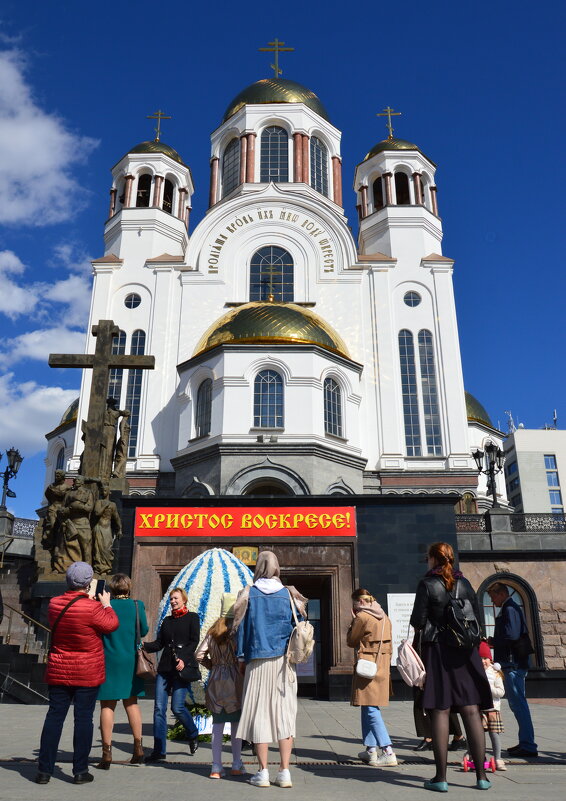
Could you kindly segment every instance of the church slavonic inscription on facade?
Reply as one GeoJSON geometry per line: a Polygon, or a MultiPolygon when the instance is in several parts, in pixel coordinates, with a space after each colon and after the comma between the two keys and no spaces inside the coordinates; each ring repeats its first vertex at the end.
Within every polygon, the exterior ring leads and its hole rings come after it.
{"type": "Polygon", "coordinates": [[[316,242],[319,248],[324,272],[335,272],[335,255],[333,245],[326,231],[316,222],[304,214],[277,208],[268,208],[266,209],[257,209],[253,212],[242,214],[230,221],[208,246],[208,255],[207,260],[208,272],[214,274],[218,273],[223,248],[226,242],[237,232],[252,224],[265,221],[272,222],[283,222],[292,224],[316,242]]]}

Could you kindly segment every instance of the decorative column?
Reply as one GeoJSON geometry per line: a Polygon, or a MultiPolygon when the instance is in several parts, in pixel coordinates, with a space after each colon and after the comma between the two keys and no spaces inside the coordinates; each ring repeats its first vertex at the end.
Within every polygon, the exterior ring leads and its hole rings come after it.
{"type": "Polygon", "coordinates": [[[163,183],[164,179],[163,176],[157,175],[154,178],[153,208],[161,208],[161,196],[163,183]]]}
{"type": "Polygon", "coordinates": [[[212,157],[210,164],[211,169],[210,176],[209,204],[209,208],[216,204],[217,198],[217,191],[218,175],[219,161],[218,157],[212,157]]]}
{"type": "Polygon", "coordinates": [[[438,212],[437,193],[437,186],[430,186],[430,193],[432,209],[433,214],[438,217],[439,216],[438,212]]]}
{"type": "Polygon", "coordinates": [[[302,148],[302,133],[294,133],[293,136],[294,166],[294,171],[293,178],[294,182],[302,182],[303,178],[302,165],[302,157],[303,153],[302,148]]]}
{"type": "Polygon", "coordinates": [[[184,188],[180,188],[178,191],[179,198],[178,203],[177,217],[182,220],[184,219],[185,215],[185,210],[186,198],[188,193],[188,189],[184,188]]]}
{"type": "Polygon", "coordinates": [[[413,182],[415,199],[415,203],[419,205],[423,205],[423,194],[422,187],[421,174],[417,172],[412,173],[413,182]]]}
{"type": "Polygon", "coordinates": [[[255,140],[257,135],[254,133],[249,133],[247,136],[247,154],[246,175],[245,179],[247,183],[255,183],[255,140]]]}
{"type": "Polygon", "coordinates": [[[247,154],[247,138],[245,134],[240,137],[240,166],[239,183],[242,184],[245,182],[246,176],[247,154]]]}
{"type": "Polygon", "coordinates": [[[188,232],[189,226],[189,221],[190,217],[191,207],[187,205],[185,208],[184,215],[184,222],[188,232]]]}
{"type": "Polygon", "coordinates": [[[385,199],[386,205],[392,205],[392,188],[391,183],[392,175],[391,171],[383,174],[383,178],[385,179],[385,194],[386,198],[385,199]]]}
{"type": "Polygon", "coordinates": [[[362,219],[367,218],[368,210],[368,189],[367,185],[363,185],[360,187],[361,199],[361,211],[362,219]]]}
{"type": "Polygon", "coordinates": [[[130,174],[125,176],[124,204],[123,205],[124,208],[128,208],[130,207],[132,191],[134,176],[130,174]]]}
{"type": "Polygon", "coordinates": [[[337,156],[332,156],[333,182],[333,201],[342,208],[342,182],[341,159],[337,156]]]}
{"type": "Polygon", "coordinates": [[[110,191],[110,197],[109,214],[109,218],[113,216],[115,212],[116,204],[117,191],[114,187],[110,191]]]}
{"type": "Polygon", "coordinates": [[[309,156],[310,141],[310,137],[306,134],[304,134],[302,143],[303,177],[302,179],[305,184],[310,184],[309,156]]]}

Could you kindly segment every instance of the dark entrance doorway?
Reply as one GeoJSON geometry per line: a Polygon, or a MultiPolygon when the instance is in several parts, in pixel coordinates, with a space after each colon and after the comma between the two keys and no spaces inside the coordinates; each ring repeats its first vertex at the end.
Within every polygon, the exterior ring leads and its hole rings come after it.
{"type": "Polygon", "coordinates": [[[332,664],[333,645],[332,640],[332,589],[330,576],[326,575],[296,573],[284,570],[282,576],[284,583],[294,585],[303,595],[309,599],[308,610],[308,617],[314,628],[316,644],[310,661],[297,666],[298,686],[298,692],[299,696],[327,699],[329,694],[329,669],[332,664]]]}

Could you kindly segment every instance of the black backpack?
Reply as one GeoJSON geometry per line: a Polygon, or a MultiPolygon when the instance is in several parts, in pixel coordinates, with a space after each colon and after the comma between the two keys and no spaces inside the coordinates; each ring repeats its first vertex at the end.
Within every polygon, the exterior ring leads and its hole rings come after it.
{"type": "Polygon", "coordinates": [[[460,583],[457,579],[455,596],[448,592],[449,599],[445,611],[445,620],[444,625],[440,630],[440,639],[443,645],[450,647],[470,650],[479,645],[481,638],[481,630],[470,600],[458,598],[460,583]]]}

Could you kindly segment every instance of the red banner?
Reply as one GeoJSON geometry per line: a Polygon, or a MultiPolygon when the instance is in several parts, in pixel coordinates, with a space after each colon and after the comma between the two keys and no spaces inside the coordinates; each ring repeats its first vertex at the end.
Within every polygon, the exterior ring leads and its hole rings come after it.
{"type": "Polygon", "coordinates": [[[150,536],[227,537],[245,538],[254,536],[269,537],[356,536],[356,526],[355,507],[256,507],[252,508],[232,507],[138,507],[136,511],[135,535],[139,537],[150,536]]]}

